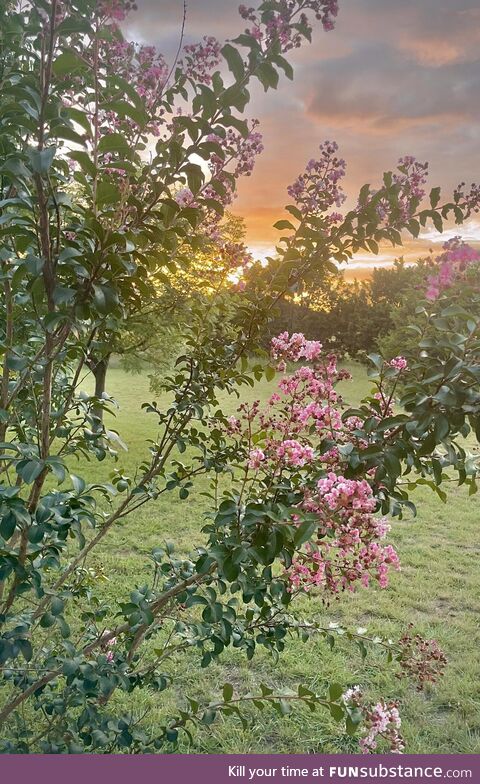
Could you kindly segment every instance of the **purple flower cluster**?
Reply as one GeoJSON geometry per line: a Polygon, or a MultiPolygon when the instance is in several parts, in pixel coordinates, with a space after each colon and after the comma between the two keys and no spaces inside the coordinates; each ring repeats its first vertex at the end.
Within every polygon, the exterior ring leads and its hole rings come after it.
{"type": "Polygon", "coordinates": [[[480,185],[473,183],[471,184],[469,192],[465,192],[466,184],[463,182],[459,184],[454,193],[455,202],[463,202],[467,211],[467,217],[473,213],[477,213],[480,212],[480,185]]]}
{"type": "Polygon", "coordinates": [[[212,80],[212,74],[219,64],[221,57],[221,46],[217,39],[212,36],[205,36],[200,43],[188,45],[184,48],[186,64],[184,66],[185,75],[189,78],[199,83],[206,84],[210,84],[212,80]]]}
{"type": "Polygon", "coordinates": [[[426,182],[428,174],[428,163],[420,163],[412,156],[406,156],[399,159],[398,169],[399,173],[394,175],[393,180],[396,184],[400,186],[405,219],[411,218],[412,205],[420,203],[425,195],[425,190],[424,186],[426,182]]]}
{"type": "Polygon", "coordinates": [[[308,16],[309,11],[321,22],[325,31],[330,31],[334,29],[336,17],[338,13],[338,0],[307,0],[303,2],[296,0],[279,0],[276,4],[277,8],[270,9],[268,13],[258,14],[255,8],[239,5],[239,13],[244,20],[249,22],[253,25],[246,29],[246,33],[252,36],[264,49],[268,49],[272,44],[278,41],[284,52],[301,46],[306,34],[310,34],[312,28],[308,16]]]}
{"type": "MultiPolygon", "coordinates": [[[[337,157],[338,145],[334,142],[326,141],[320,147],[321,157],[317,160],[310,160],[305,170],[288,189],[288,194],[294,199],[297,206],[303,214],[323,214],[335,206],[340,207],[344,202],[346,197],[340,184],[341,179],[345,176],[346,164],[344,160],[337,157]]],[[[341,220],[342,216],[335,212],[334,220],[341,220]]]]}
{"type": "MultiPolygon", "coordinates": [[[[412,156],[406,156],[398,160],[398,172],[393,175],[392,183],[397,186],[398,193],[396,202],[386,198],[380,199],[375,207],[379,217],[387,226],[400,229],[413,217],[426,192],[424,187],[427,180],[429,166],[427,162],[421,163],[412,156]]],[[[371,199],[379,192],[372,189],[369,194],[371,199]]],[[[363,207],[359,206],[359,211],[363,207]]]]}
{"type": "Polygon", "coordinates": [[[246,137],[232,128],[228,129],[225,138],[212,133],[207,140],[215,142],[223,148],[224,158],[214,152],[210,157],[209,166],[212,179],[221,186],[221,194],[211,185],[207,185],[204,192],[205,198],[213,198],[220,201],[225,206],[231,204],[235,197],[234,185],[232,181],[232,175],[235,180],[243,176],[250,176],[254,169],[256,158],[263,150],[263,136],[256,130],[259,121],[254,120],[250,131],[246,137]],[[233,170],[229,165],[234,163],[233,170]]]}
{"type": "MultiPolygon", "coordinates": [[[[150,119],[146,127],[142,131],[158,136],[163,123],[164,110],[162,106],[162,95],[168,76],[169,68],[163,55],[152,46],[138,46],[121,38],[114,37],[102,39],[101,58],[108,63],[115,73],[130,83],[142,99],[145,110],[150,119]]],[[[139,127],[137,122],[131,117],[126,118],[113,111],[102,113],[101,119],[103,126],[102,131],[106,133],[114,131],[131,131],[136,133],[139,127]]]]}
{"type": "Polygon", "coordinates": [[[130,12],[137,10],[137,6],[136,3],[125,0],[102,0],[99,5],[99,9],[100,15],[109,21],[115,24],[124,20],[130,12]]]}

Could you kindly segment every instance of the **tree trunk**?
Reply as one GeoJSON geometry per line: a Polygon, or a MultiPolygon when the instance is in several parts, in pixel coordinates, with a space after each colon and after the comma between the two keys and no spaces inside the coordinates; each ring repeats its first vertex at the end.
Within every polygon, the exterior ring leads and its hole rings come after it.
{"type": "MultiPolygon", "coordinates": [[[[106,378],[111,355],[107,354],[98,359],[92,355],[88,363],[95,380],[95,397],[100,398],[101,400],[106,388],[106,378]]],[[[102,425],[104,412],[102,406],[94,406],[92,412],[97,419],[99,420],[98,425],[102,425]]]]}

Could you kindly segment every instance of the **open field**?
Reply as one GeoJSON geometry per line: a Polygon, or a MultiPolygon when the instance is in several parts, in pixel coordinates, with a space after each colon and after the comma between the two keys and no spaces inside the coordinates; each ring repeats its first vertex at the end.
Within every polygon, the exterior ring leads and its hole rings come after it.
{"type": "MultiPolygon", "coordinates": [[[[219,662],[202,671],[194,654],[166,667],[184,682],[186,694],[207,699],[218,694],[224,681],[231,681],[243,694],[262,682],[278,688],[294,688],[301,682],[320,691],[324,682],[336,680],[349,685],[361,683],[372,697],[402,698],[403,730],[410,753],[480,753],[480,634],[479,623],[480,576],[479,497],[468,498],[465,488],[450,487],[447,506],[429,491],[418,492],[415,498],[419,511],[418,518],[395,522],[391,537],[401,555],[402,571],[392,575],[390,588],[385,591],[371,589],[343,598],[326,610],[318,600],[305,601],[305,612],[354,627],[368,627],[369,632],[398,637],[411,621],[422,635],[437,638],[450,660],[444,679],[434,688],[418,694],[409,683],[396,679],[394,665],[379,666],[381,655],[370,656],[363,664],[358,652],[353,653],[354,672],[348,643],[340,642],[332,652],[320,638],[305,644],[293,639],[277,663],[261,652],[249,663],[237,651],[228,651],[219,662]]],[[[104,590],[112,597],[125,597],[133,586],[151,580],[149,552],[170,539],[186,552],[200,540],[205,500],[199,495],[209,484],[203,478],[187,501],[179,501],[177,493],[146,507],[124,526],[117,526],[94,557],[95,563],[102,566],[110,578],[104,590]]],[[[340,728],[323,712],[294,711],[290,717],[280,719],[276,713],[268,711],[253,714],[253,727],[245,731],[232,719],[219,721],[196,734],[193,748],[182,744],[182,750],[200,753],[329,752],[356,751],[356,742],[343,737],[340,728]]],[[[129,471],[145,452],[144,440],[155,435],[153,418],[140,410],[141,403],[154,397],[149,391],[147,375],[129,376],[116,366],[109,373],[107,389],[121,404],[114,426],[129,446],[129,452],[121,455],[117,466],[129,471]]],[[[177,696],[173,687],[162,695],[136,697],[135,711],[148,711],[146,721],[155,722],[161,714],[174,712],[177,696]]],[[[348,402],[356,402],[370,387],[363,370],[353,366],[355,381],[343,389],[348,402]]],[[[107,462],[71,467],[92,482],[107,476],[114,465],[107,462]]],[[[248,394],[253,398],[271,394],[273,383],[263,382],[248,394]]]]}

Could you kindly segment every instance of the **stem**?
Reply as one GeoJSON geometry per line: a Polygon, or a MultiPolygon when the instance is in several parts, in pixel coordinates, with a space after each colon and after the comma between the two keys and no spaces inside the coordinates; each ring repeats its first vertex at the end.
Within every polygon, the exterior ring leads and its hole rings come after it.
{"type": "MultiPolygon", "coordinates": [[[[13,336],[14,332],[13,325],[13,301],[10,281],[7,276],[6,263],[2,265],[5,274],[4,289],[6,315],[5,336],[5,351],[0,396],[0,406],[4,411],[7,409],[9,388],[10,372],[8,365],[8,361],[13,342],[13,336]]],[[[4,442],[7,429],[7,420],[0,422],[0,441],[4,442]]]]}

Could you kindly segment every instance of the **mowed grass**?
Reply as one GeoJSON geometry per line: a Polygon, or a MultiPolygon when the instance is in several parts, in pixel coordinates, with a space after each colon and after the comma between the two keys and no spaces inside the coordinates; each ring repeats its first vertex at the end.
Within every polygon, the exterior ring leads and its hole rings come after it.
{"type": "MultiPolygon", "coordinates": [[[[174,686],[161,694],[141,693],[118,698],[126,710],[146,715],[145,722],[153,726],[182,705],[182,693],[204,701],[218,696],[224,682],[232,682],[240,695],[256,691],[261,682],[280,690],[296,689],[300,682],[319,691],[332,679],[346,685],[361,684],[373,700],[382,697],[400,699],[404,733],[409,753],[480,753],[480,642],[479,625],[480,571],[479,502],[477,496],[468,497],[466,488],[451,486],[446,506],[431,491],[417,491],[418,518],[394,522],[391,537],[401,556],[402,572],[393,574],[390,586],[385,592],[371,588],[343,598],[326,609],[317,598],[303,601],[304,615],[353,627],[367,627],[369,633],[398,638],[411,622],[422,635],[436,638],[450,661],[443,680],[419,694],[411,684],[396,677],[397,668],[376,651],[363,662],[356,647],[341,639],[332,652],[320,637],[304,643],[293,637],[277,662],[261,650],[250,663],[239,651],[228,650],[209,668],[200,670],[198,654],[194,652],[165,664],[165,671],[174,677],[174,686]]],[[[102,590],[112,599],[125,599],[132,588],[152,581],[150,550],[171,540],[180,552],[188,553],[202,541],[201,529],[208,501],[200,495],[208,488],[208,479],[201,478],[189,498],[182,502],[175,492],[146,506],[112,531],[90,561],[103,569],[110,579],[102,590]]],[[[336,753],[357,751],[356,741],[345,737],[340,727],[322,710],[313,713],[300,707],[285,719],[268,709],[262,712],[248,711],[252,725],[245,731],[234,718],[223,719],[195,733],[193,745],[181,741],[181,751],[188,753],[336,753]]],[[[148,374],[133,376],[114,366],[109,372],[107,388],[121,406],[111,424],[129,446],[129,452],[120,454],[118,463],[82,463],[71,468],[92,482],[106,479],[114,466],[130,473],[147,452],[145,441],[156,436],[155,418],[141,411],[141,403],[156,397],[150,392],[148,374]]],[[[362,367],[351,365],[355,380],[342,386],[347,402],[356,404],[371,387],[362,367]]],[[[276,382],[263,382],[244,394],[251,399],[268,397],[276,382]]],[[[234,411],[237,404],[232,398],[224,403],[234,411]]]]}

